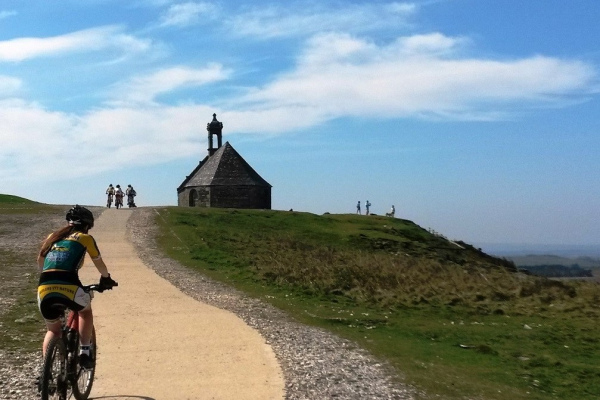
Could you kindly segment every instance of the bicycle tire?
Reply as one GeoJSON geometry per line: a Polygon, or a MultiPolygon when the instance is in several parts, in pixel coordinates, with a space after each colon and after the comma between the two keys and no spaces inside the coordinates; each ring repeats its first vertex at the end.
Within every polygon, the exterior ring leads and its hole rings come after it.
{"type": "MultiPolygon", "coordinates": [[[[74,366],[75,371],[72,375],[71,384],[73,395],[78,400],[87,400],[92,388],[95,375],[96,354],[97,352],[95,327],[92,332],[91,345],[91,354],[94,361],[94,365],[92,369],[86,370],[80,367],[78,361],[78,357],[75,357],[74,366]]],[[[76,350],[76,354],[79,354],[79,345],[76,350]]]]}
{"type": "Polygon", "coordinates": [[[50,400],[54,399],[61,400],[67,400],[67,394],[68,385],[67,374],[67,350],[63,339],[59,337],[54,337],[49,342],[46,350],[46,354],[44,358],[41,380],[41,396],[42,400],[50,400]]]}

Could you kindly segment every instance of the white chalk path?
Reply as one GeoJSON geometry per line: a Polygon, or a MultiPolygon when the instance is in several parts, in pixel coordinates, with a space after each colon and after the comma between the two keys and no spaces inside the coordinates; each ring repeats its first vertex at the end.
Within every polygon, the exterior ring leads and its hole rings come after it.
{"type": "MultiPolygon", "coordinates": [[[[90,232],[95,238],[112,276],[120,285],[113,290],[94,295],[93,306],[98,343],[98,359],[96,378],[90,398],[115,400],[136,399],[150,400],[221,399],[284,399],[284,384],[281,370],[271,348],[260,335],[232,313],[204,304],[185,295],[143,263],[137,256],[133,246],[126,236],[126,222],[133,211],[128,209],[106,209],[90,232]]],[[[83,284],[98,282],[99,274],[88,258],[80,273],[83,284]]]]}

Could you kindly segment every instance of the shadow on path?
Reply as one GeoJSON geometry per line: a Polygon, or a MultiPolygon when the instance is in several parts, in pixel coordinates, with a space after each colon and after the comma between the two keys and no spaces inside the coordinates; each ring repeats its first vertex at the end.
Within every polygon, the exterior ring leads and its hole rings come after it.
{"type": "Polygon", "coordinates": [[[114,399],[115,400],[157,400],[154,398],[145,396],[129,395],[116,395],[114,396],[108,396],[90,397],[89,400],[114,399]]]}

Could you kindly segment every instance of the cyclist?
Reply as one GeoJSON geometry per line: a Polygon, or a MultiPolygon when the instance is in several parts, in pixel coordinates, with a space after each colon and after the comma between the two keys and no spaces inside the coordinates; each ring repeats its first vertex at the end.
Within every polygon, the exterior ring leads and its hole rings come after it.
{"type": "Polygon", "coordinates": [[[119,184],[116,185],[115,193],[116,201],[115,199],[115,204],[119,203],[122,207],[123,203],[122,201],[124,194],[124,193],[119,184]]]}
{"type": "Polygon", "coordinates": [[[134,198],[136,195],[137,194],[131,184],[129,184],[126,190],[126,194],[128,198],[128,205],[131,207],[135,207],[134,198]]]}
{"type": "Polygon", "coordinates": [[[43,355],[50,340],[55,336],[61,336],[61,311],[52,306],[56,304],[63,305],[79,312],[80,356],[80,363],[83,368],[91,368],[93,364],[90,351],[90,345],[93,328],[93,316],[91,306],[91,296],[83,290],[77,271],[82,267],[86,252],[89,254],[95,266],[101,274],[100,285],[102,289],[110,289],[117,284],[111,277],[93,237],[87,233],[94,226],[94,218],[92,213],[86,208],[76,205],[65,214],[68,225],[50,234],[42,245],[37,259],[40,275],[38,290],[38,302],[40,311],[45,321],[47,329],[43,344],[43,355]]]}
{"type": "Polygon", "coordinates": [[[115,189],[111,183],[108,187],[106,191],[107,196],[108,194],[107,203],[107,207],[111,208],[110,207],[110,205],[112,202],[112,197],[115,193],[115,189]]]}

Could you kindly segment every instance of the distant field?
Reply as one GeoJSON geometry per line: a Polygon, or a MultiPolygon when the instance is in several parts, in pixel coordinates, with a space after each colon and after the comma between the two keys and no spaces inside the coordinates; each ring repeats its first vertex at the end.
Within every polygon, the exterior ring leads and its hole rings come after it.
{"type": "Polygon", "coordinates": [[[570,266],[576,264],[584,268],[600,268],[600,259],[591,257],[576,257],[572,258],[550,255],[528,255],[526,256],[512,256],[507,258],[513,261],[516,265],[521,266],[551,265],[559,265],[570,266]]]}

